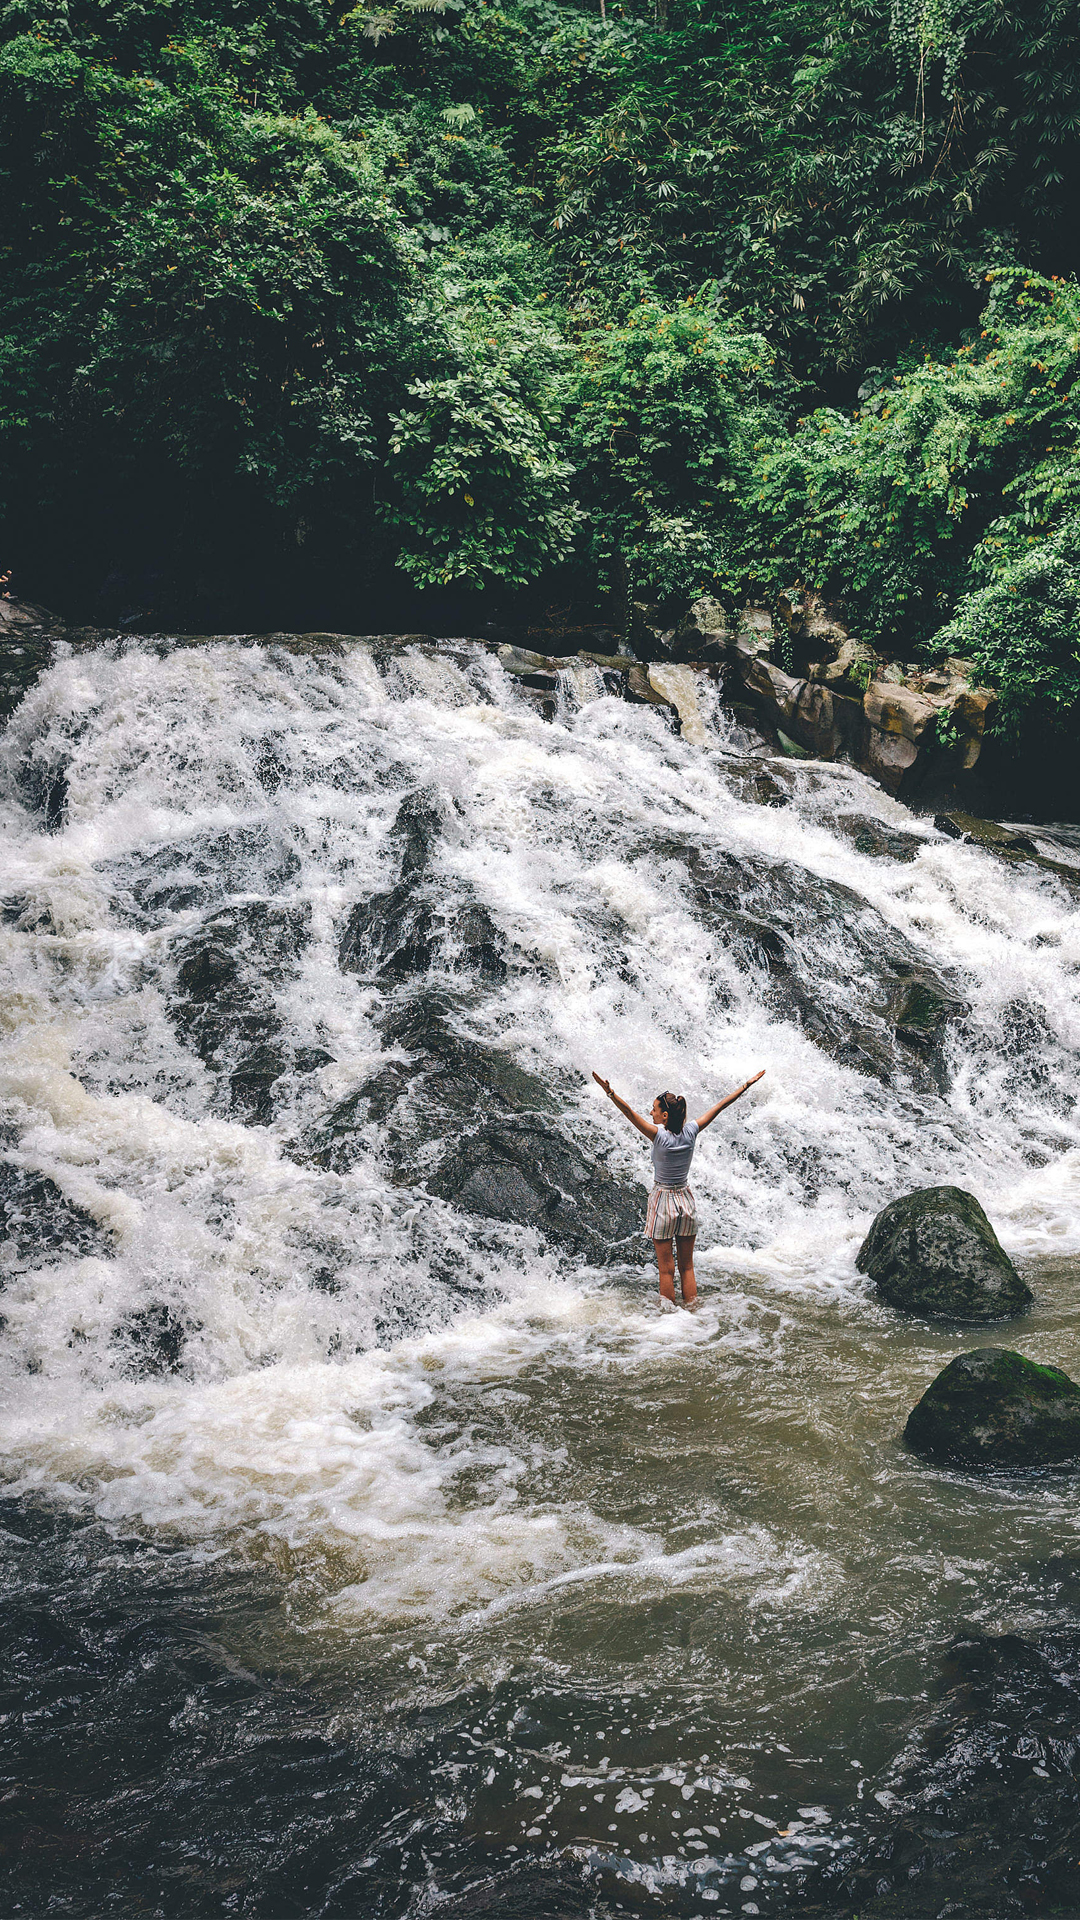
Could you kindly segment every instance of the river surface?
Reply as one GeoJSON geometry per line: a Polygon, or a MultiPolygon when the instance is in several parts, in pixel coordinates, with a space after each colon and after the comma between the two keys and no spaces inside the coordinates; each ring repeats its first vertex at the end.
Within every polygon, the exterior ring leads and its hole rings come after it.
{"type": "MultiPolygon", "coordinates": [[[[1080,1374],[1080,892],[1061,877],[948,838],[845,767],[773,761],[687,669],[670,676],[683,734],[582,666],[563,675],[553,720],[482,646],[126,643],[60,657],[25,694],[1,739],[3,1189],[0,1840],[8,1912],[26,1915],[460,1916],[1077,1914],[1080,1535],[1074,1474],[976,1477],[927,1467],[900,1444],[905,1415],[948,1357],[994,1341],[1080,1374]],[[932,1328],[884,1308],[854,1265],[872,1214],[901,1191],[943,1182],[975,1192],[1037,1295],[1032,1313],[999,1329],[932,1328]],[[588,1081],[594,1066],[641,1109],[672,1087],[698,1112],[763,1065],[767,1077],[703,1136],[695,1158],[702,1311],[659,1316],[642,1223],[648,1149],[588,1081]],[[913,1036],[899,1010],[912,980],[930,988],[931,1016],[913,1036]]],[[[1069,833],[1046,829],[1045,852],[1080,871],[1069,833]]]]}

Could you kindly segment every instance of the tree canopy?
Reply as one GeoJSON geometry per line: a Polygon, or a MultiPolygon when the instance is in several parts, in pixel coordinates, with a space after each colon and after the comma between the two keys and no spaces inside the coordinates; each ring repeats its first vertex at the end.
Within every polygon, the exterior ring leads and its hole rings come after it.
{"type": "Polygon", "coordinates": [[[137,555],[195,604],[223,579],[272,581],[356,627],[373,594],[467,590],[500,612],[537,587],[619,612],[625,592],[770,597],[800,580],[844,596],[866,636],[908,651],[974,650],[1006,689],[1005,712],[1018,725],[1033,696],[1069,712],[1078,692],[1076,409],[1080,28],[1065,0],[595,0],[259,0],[9,0],[0,10],[0,491],[5,561],[75,602],[111,569],[135,572],[137,555]]]}

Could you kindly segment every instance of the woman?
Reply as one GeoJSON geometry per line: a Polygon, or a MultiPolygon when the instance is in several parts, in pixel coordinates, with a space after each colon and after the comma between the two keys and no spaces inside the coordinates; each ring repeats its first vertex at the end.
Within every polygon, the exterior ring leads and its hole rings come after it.
{"type": "Polygon", "coordinates": [[[614,1092],[609,1083],[594,1071],[593,1079],[637,1129],[651,1141],[655,1183],[648,1199],[645,1234],[653,1240],[658,1264],[661,1302],[675,1309],[674,1274],[677,1260],[684,1307],[696,1310],[697,1290],[693,1263],[696,1211],[694,1196],[687,1183],[697,1135],[764,1075],[763,1070],[705,1112],[697,1121],[686,1121],[686,1099],[670,1093],[657,1094],[651,1109],[651,1123],[645,1120],[614,1092]]]}

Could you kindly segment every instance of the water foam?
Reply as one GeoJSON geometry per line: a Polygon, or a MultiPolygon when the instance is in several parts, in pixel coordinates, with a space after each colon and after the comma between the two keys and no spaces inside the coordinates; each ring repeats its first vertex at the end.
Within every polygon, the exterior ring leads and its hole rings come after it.
{"type": "MultiPolygon", "coordinates": [[[[733,1276],[762,1279],[782,1298],[826,1297],[866,1311],[852,1256],[872,1211],[899,1188],[952,1179],[980,1194],[1010,1248],[1029,1256],[1080,1249],[1080,1135],[1077,1128],[1080,918],[1061,884],[935,834],[848,769],[784,768],[791,803],[768,808],[747,797],[737,740],[703,688],[664,682],[695,718],[679,741],[655,712],[610,698],[598,673],[578,674],[549,724],[480,647],[295,652],[222,643],[194,648],[129,644],[60,660],[25,698],[3,740],[5,883],[2,1091],[12,1165],[44,1175],[111,1238],[112,1255],[14,1261],[3,1301],[4,1436],[15,1485],[65,1490],[109,1516],[321,1566],[344,1611],[481,1608],[578,1580],[732,1578],[739,1554],[612,1522],[595,1508],[517,1500],[522,1464],[511,1443],[422,1432],[440,1369],[507,1378],[564,1348],[623,1371],[710,1339],[741,1340],[733,1276]],[[465,982],[448,944],[431,978],[454,997],[456,1028],[536,1074],[605,1165],[645,1188],[644,1150],[587,1080],[595,1066],[641,1107],[660,1084],[683,1086],[695,1111],[763,1064],[767,1079],[702,1141],[694,1178],[705,1229],[700,1270],[731,1295],[733,1318],[648,1321],[646,1278],[622,1295],[543,1246],[534,1230],[470,1217],[424,1191],[422,1141],[410,1181],[387,1165],[378,1121],[359,1122],[353,1164],[334,1172],[297,1151],[306,1125],[409,1052],[382,1034],[389,992],[377,971],[344,971],[338,949],[351,906],[394,884],[401,851],[394,827],[403,793],[437,795],[440,826],[425,869],[447,896],[482,902],[510,957],[506,980],[465,982]],[[724,855],[767,889],[788,874],[855,896],[833,914],[795,916],[797,964],[824,997],[862,992],[855,955],[880,938],[901,938],[957,985],[970,1012],[952,1024],[946,1080],[877,1079],[827,1055],[773,993],[767,971],[703,915],[688,861],[724,855]],[[264,903],[297,914],[294,946],[256,972],[266,1018],[293,1050],[318,1050],[321,1064],[282,1078],[271,1117],[255,1125],[223,1107],[221,1071],[188,1044],[174,1017],[178,957],[215,915],[264,903]],[[859,854],[839,826],[851,809],[919,841],[911,861],[859,854]],[[43,809],[63,780],[61,830],[45,831],[43,809]]],[[[758,1556],[766,1584],[789,1547],[770,1540],[758,1556]]]]}

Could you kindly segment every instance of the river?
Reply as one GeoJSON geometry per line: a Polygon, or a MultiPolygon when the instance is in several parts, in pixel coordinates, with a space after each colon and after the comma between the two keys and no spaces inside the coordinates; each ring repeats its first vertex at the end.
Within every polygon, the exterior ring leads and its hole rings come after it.
{"type": "MultiPolygon", "coordinates": [[[[943,835],[846,767],[771,760],[719,704],[707,678],[681,674],[682,737],[585,666],[562,675],[555,719],[479,644],[126,642],[60,655],[23,696],[2,738],[4,1247],[0,1347],[3,1860],[14,1914],[515,1917],[1076,1913],[1080,1556],[1075,1474],[979,1478],[926,1466],[900,1444],[905,1415],[949,1356],[993,1341],[1080,1373],[1080,915],[1069,883],[943,835]],[[870,1218],[900,1191],[950,1181],[976,1193],[1037,1295],[1031,1314],[1000,1329],[932,1328],[884,1308],[854,1266],[870,1218]],[[594,1066],[641,1109],[670,1087],[697,1113],[761,1066],[766,1078],[704,1135],[695,1159],[702,1311],[660,1317],[641,1224],[648,1150],[588,1080],[594,1066]],[[912,981],[930,984],[934,1017],[913,1037],[896,1011],[912,981]]],[[[1047,827],[1045,850],[1080,873],[1075,836],[1047,827]]]]}

